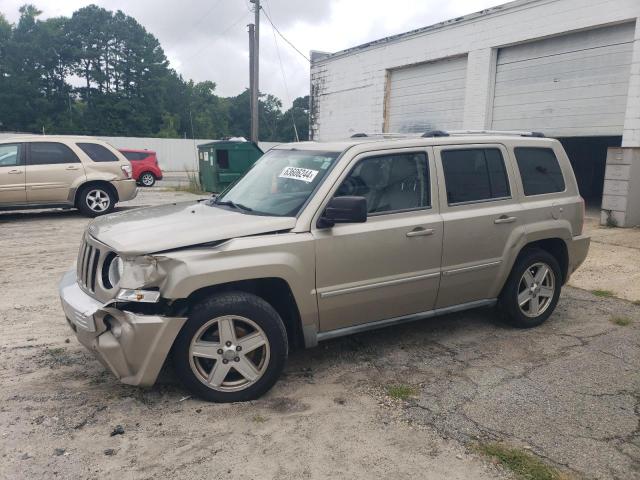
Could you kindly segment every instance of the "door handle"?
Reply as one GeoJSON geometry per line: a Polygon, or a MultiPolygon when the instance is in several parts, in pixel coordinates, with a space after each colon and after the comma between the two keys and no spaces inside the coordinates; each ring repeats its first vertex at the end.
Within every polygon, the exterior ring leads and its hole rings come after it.
{"type": "Polygon", "coordinates": [[[517,219],[517,217],[503,215],[493,221],[495,222],[493,223],[497,224],[514,223],[517,219]]]}
{"type": "Polygon", "coordinates": [[[426,229],[419,227],[411,231],[406,233],[407,237],[426,236],[434,234],[434,230],[432,229],[426,229]]]}
{"type": "Polygon", "coordinates": [[[66,170],[79,170],[79,167],[75,166],[71,165],[73,166],[70,166],[66,167],[66,170]]]}
{"type": "Polygon", "coordinates": [[[23,171],[18,169],[16,169],[8,171],[8,174],[19,174],[23,173],[23,171]]]}

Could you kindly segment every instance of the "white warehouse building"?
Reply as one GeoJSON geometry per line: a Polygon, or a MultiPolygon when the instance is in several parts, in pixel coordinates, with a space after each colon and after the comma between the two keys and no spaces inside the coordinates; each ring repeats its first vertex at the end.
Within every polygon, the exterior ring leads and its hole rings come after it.
{"type": "Polygon", "coordinates": [[[363,132],[421,133],[430,130],[514,130],[538,131],[561,140],[572,162],[582,194],[591,205],[602,203],[602,220],[610,219],[620,226],[640,225],[640,21],[640,0],[518,0],[472,14],[334,53],[312,52],[310,134],[314,140],[332,140],[363,132]]]}

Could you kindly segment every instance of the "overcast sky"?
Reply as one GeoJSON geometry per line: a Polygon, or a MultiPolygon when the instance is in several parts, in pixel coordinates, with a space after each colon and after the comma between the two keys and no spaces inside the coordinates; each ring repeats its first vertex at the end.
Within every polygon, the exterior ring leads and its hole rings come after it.
{"type": "MultiPolygon", "coordinates": [[[[239,94],[248,86],[248,37],[246,25],[253,22],[252,4],[244,0],[31,0],[43,13],[42,18],[64,15],[69,17],[77,8],[93,3],[114,11],[119,9],[133,17],[158,38],[172,66],[187,79],[198,81],[209,80],[216,82],[218,95],[229,96],[239,94]]],[[[376,39],[421,27],[477,11],[504,2],[491,0],[262,0],[263,7],[278,29],[305,55],[311,50],[334,52],[376,39]]],[[[263,14],[260,39],[260,91],[276,94],[287,106],[295,97],[309,94],[309,63],[278,37],[278,44],[288,88],[288,95],[283,82],[273,31],[263,14]]],[[[0,11],[13,23],[19,18],[18,8],[28,0],[0,0],[0,11]]]]}

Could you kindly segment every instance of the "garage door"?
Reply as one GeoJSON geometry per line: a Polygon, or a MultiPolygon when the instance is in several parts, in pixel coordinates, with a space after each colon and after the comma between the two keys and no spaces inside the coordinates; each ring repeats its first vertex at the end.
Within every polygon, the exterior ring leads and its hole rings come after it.
{"type": "Polygon", "coordinates": [[[631,62],[635,24],[625,24],[579,32],[501,49],[498,53],[492,125],[494,129],[515,130],[535,130],[556,136],[618,135],[622,134],[631,62]]]}
{"type": "Polygon", "coordinates": [[[458,129],[462,128],[467,62],[466,56],[432,62],[391,70],[389,80],[385,118],[385,132],[422,132],[433,129],[458,129]]]}

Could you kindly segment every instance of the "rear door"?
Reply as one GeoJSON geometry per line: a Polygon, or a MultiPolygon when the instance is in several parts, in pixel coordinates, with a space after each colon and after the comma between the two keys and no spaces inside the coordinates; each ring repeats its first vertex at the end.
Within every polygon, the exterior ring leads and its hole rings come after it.
{"type": "Polygon", "coordinates": [[[513,172],[506,148],[499,144],[453,145],[434,148],[439,172],[440,198],[444,229],[442,264],[442,275],[436,308],[441,308],[490,298],[498,280],[498,272],[501,267],[509,237],[523,224],[522,207],[517,198],[513,172]]]}
{"type": "Polygon", "coordinates": [[[0,144],[0,205],[9,204],[24,204],[26,201],[25,176],[24,155],[24,144],[20,143],[0,144]]]}
{"type": "Polygon", "coordinates": [[[64,203],[70,200],[70,191],[78,182],[79,177],[85,177],[84,167],[79,158],[67,145],[59,142],[29,142],[27,146],[26,191],[28,203],[64,203]]]}

